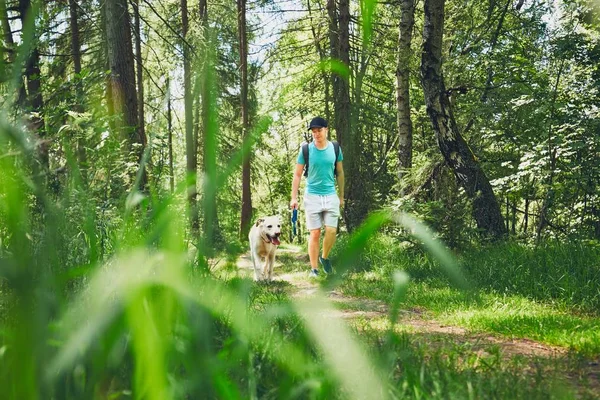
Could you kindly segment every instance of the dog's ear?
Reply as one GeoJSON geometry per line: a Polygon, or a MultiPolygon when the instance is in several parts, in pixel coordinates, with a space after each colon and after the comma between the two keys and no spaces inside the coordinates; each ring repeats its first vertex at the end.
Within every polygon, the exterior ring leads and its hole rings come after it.
{"type": "Polygon", "coordinates": [[[255,224],[255,226],[258,226],[264,222],[264,218],[261,218],[257,219],[257,220],[255,224]]]}

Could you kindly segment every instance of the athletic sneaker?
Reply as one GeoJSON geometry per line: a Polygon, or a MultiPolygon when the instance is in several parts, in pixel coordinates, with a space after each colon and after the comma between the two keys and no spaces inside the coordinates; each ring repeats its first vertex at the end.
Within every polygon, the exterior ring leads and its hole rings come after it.
{"type": "Polygon", "coordinates": [[[325,273],[325,274],[329,274],[333,272],[331,261],[328,259],[322,258],[320,255],[319,260],[319,261],[322,266],[325,273]]]}
{"type": "Polygon", "coordinates": [[[311,269],[310,274],[309,272],[309,277],[312,278],[317,278],[319,277],[319,273],[318,269],[311,269]]]}

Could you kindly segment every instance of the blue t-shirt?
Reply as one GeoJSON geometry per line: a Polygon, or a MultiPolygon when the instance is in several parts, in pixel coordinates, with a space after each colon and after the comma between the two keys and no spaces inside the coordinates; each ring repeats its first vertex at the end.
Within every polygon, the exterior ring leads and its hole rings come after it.
{"type": "MultiPolygon", "coordinates": [[[[312,141],[308,146],[309,162],[309,169],[307,179],[306,193],[317,195],[327,195],[336,194],[334,174],[334,170],[335,150],[332,142],[328,141],[326,149],[319,150],[312,141]]],[[[297,159],[298,164],[305,164],[301,145],[297,159]]],[[[343,161],[343,154],[340,146],[337,162],[343,161]]]]}

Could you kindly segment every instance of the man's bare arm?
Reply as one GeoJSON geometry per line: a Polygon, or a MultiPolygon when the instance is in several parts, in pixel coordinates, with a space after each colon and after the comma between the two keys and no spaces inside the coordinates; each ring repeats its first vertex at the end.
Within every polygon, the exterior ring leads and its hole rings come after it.
{"type": "Polygon", "coordinates": [[[344,203],[344,183],[345,185],[344,176],[343,165],[341,161],[337,162],[336,163],[337,182],[338,184],[338,194],[340,201],[340,206],[343,207],[344,203]]]}
{"type": "Polygon", "coordinates": [[[298,194],[300,182],[303,172],[304,168],[304,164],[297,163],[294,173],[292,184],[291,199],[290,204],[290,208],[295,209],[293,208],[298,208],[298,194]]]}

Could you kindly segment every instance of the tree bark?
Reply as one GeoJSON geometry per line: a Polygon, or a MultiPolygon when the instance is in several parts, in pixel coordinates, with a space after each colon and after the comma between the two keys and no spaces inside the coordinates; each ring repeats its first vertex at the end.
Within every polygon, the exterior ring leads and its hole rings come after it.
{"type": "MultiPolygon", "coordinates": [[[[247,54],[246,9],[246,0],[237,0],[238,24],[239,41],[240,69],[241,79],[240,86],[241,120],[242,128],[242,140],[245,141],[248,137],[249,131],[248,104],[248,77],[247,54]]],[[[251,183],[250,178],[251,167],[250,162],[251,154],[247,153],[243,158],[242,169],[242,199],[240,229],[240,239],[245,240],[248,234],[250,228],[252,216],[251,183]]]]}
{"type": "Polygon", "coordinates": [[[141,160],[146,142],[146,138],[141,133],[139,128],[138,107],[131,34],[131,27],[126,0],[105,0],[106,35],[108,59],[110,72],[108,93],[116,116],[116,130],[120,137],[125,143],[124,151],[127,157],[132,154],[136,156],[138,162],[141,160]]]}
{"type": "MultiPolygon", "coordinates": [[[[337,98],[333,101],[337,100],[335,108],[335,125],[338,143],[343,144],[345,139],[351,134],[351,106],[350,95],[349,78],[342,77],[337,74],[335,78],[338,84],[338,89],[337,98]]],[[[339,21],[338,28],[339,32],[338,43],[338,56],[340,61],[349,68],[350,66],[350,38],[349,31],[350,15],[349,0],[339,0],[339,21]]]]}
{"type": "MultiPolygon", "coordinates": [[[[2,32],[5,45],[8,51],[7,58],[8,62],[12,64],[15,61],[16,47],[13,37],[12,31],[10,26],[9,21],[5,0],[0,0],[0,21],[2,28],[2,32]]],[[[17,99],[17,103],[20,107],[24,105],[27,94],[24,83],[21,79],[19,87],[19,91],[17,99]]]]}
{"type": "MultiPolygon", "coordinates": [[[[206,256],[210,256],[215,248],[224,242],[219,225],[217,209],[217,160],[218,138],[218,118],[216,101],[215,76],[215,43],[208,22],[208,12],[206,0],[200,0],[199,6],[201,23],[203,28],[203,36],[206,49],[203,66],[201,83],[202,107],[201,113],[202,117],[203,153],[204,176],[203,185],[203,210],[204,214],[203,223],[203,240],[202,247],[206,256]]],[[[207,269],[206,260],[200,259],[201,265],[207,269]]]]}
{"type": "MultiPolygon", "coordinates": [[[[81,51],[79,30],[78,7],[76,0],[69,0],[71,39],[71,48],[73,61],[75,89],[76,91],[76,103],[73,108],[77,112],[83,112],[83,106],[82,102],[84,98],[82,90],[79,76],[81,72],[81,51]]],[[[80,136],[77,139],[77,158],[82,181],[87,183],[87,175],[88,165],[87,160],[86,141],[84,137],[80,136]]]]}
{"type": "MultiPolygon", "coordinates": [[[[38,155],[42,169],[42,173],[47,174],[49,170],[49,148],[43,115],[44,111],[44,102],[42,92],[40,79],[41,75],[40,64],[40,56],[38,48],[34,46],[26,63],[24,72],[26,79],[27,98],[26,103],[28,109],[33,113],[30,122],[30,127],[37,133],[40,138],[40,142],[38,150],[38,155]]],[[[25,26],[31,7],[31,0],[19,0],[19,16],[21,20],[21,25],[25,26]]]]}
{"type": "MultiPolygon", "coordinates": [[[[352,231],[358,226],[366,214],[364,186],[360,174],[360,142],[359,133],[355,128],[355,119],[351,107],[349,78],[336,76],[339,91],[334,101],[337,138],[340,145],[344,144],[344,166],[346,177],[344,219],[348,230],[352,231]]],[[[339,60],[350,69],[350,13],[349,0],[339,0],[338,49],[339,60]]],[[[356,87],[360,92],[360,86],[358,82],[356,87]]]]}
{"type": "MultiPolygon", "coordinates": [[[[311,6],[311,0],[307,0],[307,8],[309,16],[310,22],[310,26],[316,51],[320,61],[324,61],[326,58],[325,50],[321,44],[321,39],[316,30],[313,18],[311,6]]],[[[331,116],[330,105],[330,83],[329,77],[326,71],[322,71],[321,74],[323,80],[324,88],[324,113],[326,121],[330,121],[331,116]]],[[[328,133],[331,135],[331,132],[328,133]]]]}
{"type": "MultiPolygon", "coordinates": [[[[339,44],[338,22],[336,0],[327,0],[328,26],[328,31],[330,50],[330,59],[335,60],[339,59],[339,44]]],[[[329,134],[332,135],[332,130],[336,130],[336,136],[338,143],[340,140],[340,136],[338,135],[337,122],[337,115],[339,106],[337,103],[339,99],[340,87],[340,80],[344,79],[335,73],[331,73],[330,77],[332,92],[331,96],[334,110],[333,119],[332,119],[330,114],[328,121],[331,125],[329,134]]]]}
{"type": "Polygon", "coordinates": [[[139,0],[135,0],[133,3],[134,7],[134,16],[135,40],[136,78],[138,99],[138,110],[139,132],[140,136],[146,138],[145,127],[144,86],[143,83],[143,65],[141,47],[141,36],[140,19],[139,0]]]}
{"type": "Polygon", "coordinates": [[[170,81],[167,77],[166,87],[167,86],[167,123],[168,155],[169,175],[170,193],[174,194],[174,174],[173,151],[173,141],[172,118],[172,109],[171,96],[170,81]]]}
{"type": "Polygon", "coordinates": [[[397,121],[399,142],[398,147],[398,158],[399,162],[398,177],[401,182],[405,173],[412,168],[412,144],[413,128],[410,111],[410,66],[412,35],[414,24],[414,18],[415,0],[401,0],[401,19],[399,27],[399,40],[397,66],[396,74],[397,86],[397,121]]]}
{"type": "Polygon", "coordinates": [[[187,0],[181,0],[180,4],[181,8],[182,24],[182,35],[185,41],[182,43],[183,51],[184,89],[185,132],[185,136],[186,140],[185,145],[186,151],[187,193],[189,220],[190,227],[193,232],[197,232],[199,228],[199,224],[197,198],[197,147],[194,139],[193,124],[193,101],[191,83],[190,50],[189,46],[188,35],[189,25],[187,0]]]}
{"type": "Polygon", "coordinates": [[[499,205],[488,179],[478,163],[469,147],[459,132],[454,118],[444,83],[442,72],[442,44],[445,0],[425,0],[425,16],[423,36],[423,48],[421,64],[421,78],[427,111],[431,121],[439,147],[447,163],[453,171],[459,183],[473,203],[473,215],[479,229],[493,238],[501,238],[507,234],[499,205]]]}

